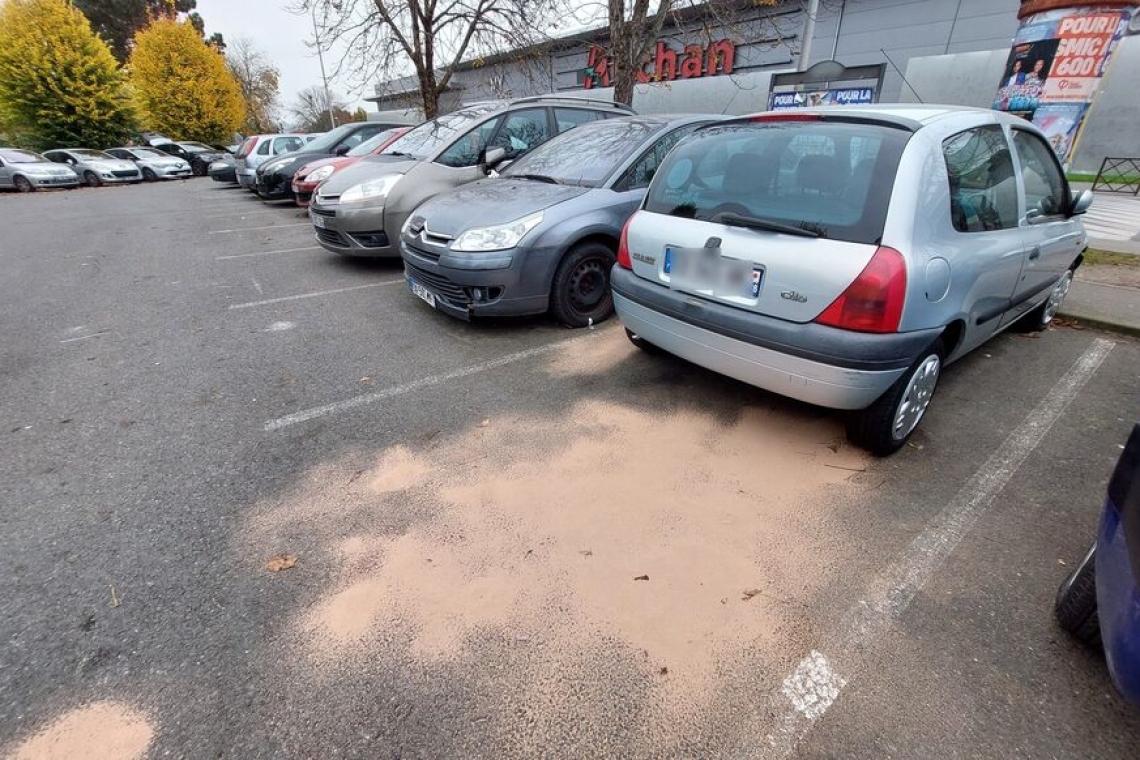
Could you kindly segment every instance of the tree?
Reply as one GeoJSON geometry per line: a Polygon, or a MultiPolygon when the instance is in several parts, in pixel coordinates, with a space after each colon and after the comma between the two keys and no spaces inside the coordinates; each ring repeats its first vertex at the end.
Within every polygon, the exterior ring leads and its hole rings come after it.
{"type": "Polygon", "coordinates": [[[352,121],[357,122],[364,122],[368,120],[367,113],[363,107],[359,107],[352,113],[352,121]]]}
{"type": "Polygon", "coordinates": [[[248,38],[238,38],[226,49],[226,61],[241,90],[245,105],[246,117],[243,128],[246,133],[253,134],[276,132],[278,128],[276,121],[279,91],[279,71],[248,38]]]}
{"type": "Polygon", "coordinates": [[[374,0],[300,0],[298,11],[314,11],[323,39],[340,39],[347,47],[336,73],[351,63],[362,85],[379,78],[389,79],[408,74],[413,75],[425,118],[438,116],[440,96],[446,89],[457,66],[467,58],[535,43],[542,34],[541,30],[551,27],[558,0],[374,0]]]}
{"type": "Polygon", "coordinates": [[[338,126],[353,121],[353,116],[347,110],[347,103],[333,92],[327,96],[322,86],[311,86],[300,91],[295,102],[289,110],[299,131],[308,132],[324,132],[332,128],[329,117],[329,104],[331,99],[332,109],[338,126]]]}
{"type": "Polygon", "coordinates": [[[95,30],[107,41],[118,60],[124,63],[128,60],[131,50],[131,43],[136,34],[153,20],[160,18],[174,18],[177,13],[189,13],[196,8],[197,0],[74,0],[74,4],[87,16],[95,30]]]}
{"type": "Polygon", "coordinates": [[[66,146],[101,148],[121,144],[132,131],[134,118],[123,77],[109,48],[93,31],[87,19],[66,0],[7,0],[0,5],[0,127],[11,138],[30,147],[42,149],[66,146]]]}
{"type": "Polygon", "coordinates": [[[130,60],[131,82],[147,128],[183,139],[215,143],[227,142],[245,119],[245,108],[241,88],[220,54],[208,46],[190,23],[160,18],[137,35],[130,60]]]}

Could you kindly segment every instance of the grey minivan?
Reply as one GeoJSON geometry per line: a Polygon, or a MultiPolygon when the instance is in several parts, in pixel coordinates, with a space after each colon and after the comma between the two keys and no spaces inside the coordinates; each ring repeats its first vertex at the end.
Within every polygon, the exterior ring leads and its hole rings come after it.
{"type": "Polygon", "coordinates": [[[456,317],[522,315],[548,312],[568,327],[584,327],[613,315],[609,278],[621,229],[643,200],[653,174],[674,144],[700,126],[720,117],[692,116],[628,116],[585,124],[556,137],[523,156],[496,178],[488,178],[436,196],[416,209],[403,228],[400,243],[409,289],[432,307],[456,317]]]}
{"type": "Polygon", "coordinates": [[[353,256],[399,258],[397,237],[411,211],[437,193],[486,177],[491,169],[507,160],[511,160],[581,123],[633,113],[631,108],[610,102],[557,96],[538,96],[506,101],[496,101],[473,104],[417,126],[383,150],[333,174],[317,190],[308,209],[318,242],[328,251],[353,256]]]}
{"type": "Polygon", "coordinates": [[[931,400],[943,367],[1015,323],[1042,330],[1058,312],[1088,243],[1080,217],[1093,201],[1090,191],[1074,198],[1057,157],[1042,133],[1026,120],[993,111],[929,105],[839,107],[759,114],[701,128],[675,148],[656,175],[642,209],[626,224],[612,280],[616,311],[636,346],[661,349],[761,388],[822,406],[849,411],[848,436],[880,456],[899,450],[916,428],[931,400]]]}

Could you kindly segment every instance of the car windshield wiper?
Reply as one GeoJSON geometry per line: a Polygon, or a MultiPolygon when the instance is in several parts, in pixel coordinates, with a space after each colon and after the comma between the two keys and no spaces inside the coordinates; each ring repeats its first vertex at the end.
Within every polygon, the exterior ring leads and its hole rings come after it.
{"type": "Polygon", "coordinates": [[[768,220],[732,212],[722,212],[713,216],[710,221],[741,227],[778,232],[806,237],[819,238],[823,236],[819,231],[784,223],[768,220]]]}
{"type": "Polygon", "coordinates": [[[522,173],[520,174],[514,174],[508,175],[512,177],[526,179],[553,184],[562,184],[556,179],[547,175],[522,173]]]}
{"type": "Polygon", "coordinates": [[[405,152],[397,151],[385,151],[382,155],[404,157],[417,158],[413,154],[405,152]]]}

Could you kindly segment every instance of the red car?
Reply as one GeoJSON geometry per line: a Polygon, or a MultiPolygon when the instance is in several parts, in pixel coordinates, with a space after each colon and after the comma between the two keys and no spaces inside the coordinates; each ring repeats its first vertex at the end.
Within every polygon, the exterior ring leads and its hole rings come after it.
{"type": "Polygon", "coordinates": [[[292,183],[292,188],[297,205],[307,207],[317,186],[339,169],[354,163],[364,156],[381,152],[408,131],[412,127],[397,127],[380,132],[342,156],[325,157],[308,163],[295,173],[292,183]]]}

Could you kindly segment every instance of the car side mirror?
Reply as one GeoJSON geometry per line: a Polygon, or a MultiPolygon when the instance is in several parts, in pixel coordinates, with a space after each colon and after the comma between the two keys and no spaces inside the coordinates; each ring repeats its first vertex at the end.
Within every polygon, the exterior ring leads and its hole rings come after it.
{"type": "Polygon", "coordinates": [[[350,147],[346,145],[342,145],[337,148],[335,152],[335,156],[342,157],[348,154],[350,150],[350,147]]]}
{"type": "Polygon", "coordinates": [[[482,164],[485,169],[492,169],[497,167],[505,161],[508,156],[504,148],[493,148],[486,151],[482,164]]]}
{"type": "Polygon", "coordinates": [[[1080,215],[1086,213],[1096,198],[1091,190],[1085,189],[1072,204],[1069,212],[1071,216],[1080,215]]]}

